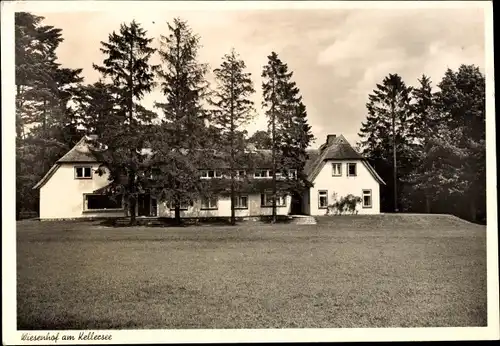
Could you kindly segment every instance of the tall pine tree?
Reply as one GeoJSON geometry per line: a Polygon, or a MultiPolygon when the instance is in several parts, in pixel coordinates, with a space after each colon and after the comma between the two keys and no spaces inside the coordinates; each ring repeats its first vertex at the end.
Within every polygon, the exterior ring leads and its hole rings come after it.
{"type": "Polygon", "coordinates": [[[271,135],[273,194],[272,212],[273,222],[276,222],[277,173],[286,180],[289,184],[281,184],[280,193],[289,192],[300,192],[307,182],[303,171],[307,157],[306,149],[313,139],[310,127],[307,123],[307,114],[296,84],[292,79],[293,72],[289,71],[287,64],[282,61],[274,51],[268,57],[268,62],[263,69],[262,76],[264,80],[262,85],[263,91],[263,106],[268,117],[268,130],[271,135]],[[292,171],[297,172],[297,176],[289,176],[292,171]]]}
{"type": "Polygon", "coordinates": [[[161,47],[159,51],[162,62],[158,75],[164,99],[155,105],[163,112],[162,122],[154,139],[155,162],[160,172],[157,181],[157,192],[160,199],[169,203],[174,210],[176,223],[180,223],[180,213],[181,205],[193,203],[203,192],[199,176],[199,168],[210,163],[209,157],[203,149],[212,144],[207,138],[209,115],[205,107],[208,91],[208,83],[206,79],[207,65],[198,62],[198,52],[201,46],[199,36],[193,33],[187,22],[177,18],[168,24],[169,33],[160,37],[161,47]]]}
{"type": "Polygon", "coordinates": [[[77,117],[76,118],[78,126],[83,127],[86,134],[94,134],[101,138],[103,137],[108,123],[112,123],[115,109],[115,104],[114,95],[116,94],[113,90],[113,85],[104,83],[101,79],[99,81],[92,84],[81,86],[77,92],[77,96],[75,98],[77,117]]]}
{"type": "Polygon", "coordinates": [[[147,37],[146,32],[137,22],[133,21],[129,24],[122,24],[118,33],[114,32],[109,35],[108,42],[101,42],[101,50],[106,56],[102,66],[94,64],[94,68],[110,81],[113,87],[113,97],[116,105],[107,122],[101,139],[109,148],[106,164],[110,172],[110,179],[118,186],[117,190],[124,196],[130,217],[130,224],[136,224],[136,207],[138,195],[141,191],[142,178],[146,159],[140,152],[146,146],[151,135],[149,126],[154,118],[151,112],[143,112],[141,107],[136,103],[154,88],[154,74],[157,67],[148,63],[155,50],[151,45],[153,39],[147,37]]]}
{"type": "MultiPolygon", "coordinates": [[[[308,158],[307,149],[314,138],[307,120],[307,111],[295,82],[290,79],[284,80],[282,84],[283,107],[280,113],[280,122],[278,129],[280,141],[279,146],[279,167],[281,175],[286,179],[287,183],[285,189],[296,196],[300,196],[305,188],[309,186],[304,171],[305,164],[308,158]],[[296,171],[296,175],[291,173],[296,171]]],[[[290,78],[293,74],[290,71],[290,78]]]]}
{"type": "Polygon", "coordinates": [[[412,90],[413,107],[412,132],[415,137],[413,170],[401,179],[405,181],[406,195],[412,211],[421,211],[420,205],[424,205],[423,209],[427,213],[431,213],[433,200],[439,195],[437,183],[438,176],[435,173],[435,165],[429,150],[433,134],[438,130],[439,125],[434,106],[434,97],[432,91],[432,87],[430,78],[424,74],[418,81],[420,85],[412,90]]]}
{"type": "Polygon", "coordinates": [[[403,176],[410,172],[414,154],[413,147],[414,142],[413,127],[411,126],[412,110],[410,102],[412,88],[407,86],[398,74],[389,74],[369,96],[369,101],[366,106],[368,111],[367,119],[362,124],[359,135],[361,139],[360,143],[363,151],[363,155],[368,158],[385,181],[390,182],[388,189],[382,190],[382,205],[388,206],[390,200],[394,211],[398,211],[401,207],[400,199],[402,187],[397,175],[403,176]]]}
{"type": "Polygon", "coordinates": [[[68,150],[72,143],[72,135],[75,131],[73,124],[74,113],[69,104],[73,97],[75,89],[81,81],[81,69],[71,69],[61,68],[57,61],[56,49],[63,40],[61,30],[52,26],[43,25],[44,18],[23,12],[18,12],[15,16],[16,112],[16,124],[17,210],[26,209],[37,210],[37,199],[36,192],[31,189],[39,179],[45,174],[58,158],[68,150]]]}
{"type": "Polygon", "coordinates": [[[247,123],[254,114],[253,103],[250,99],[251,95],[255,92],[251,78],[251,74],[245,71],[246,66],[243,60],[239,59],[238,55],[233,48],[230,53],[225,55],[219,68],[214,70],[217,86],[211,103],[215,107],[213,122],[220,130],[220,150],[227,157],[229,165],[231,208],[231,224],[235,225],[235,201],[236,197],[235,188],[235,169],[242,167],[246,146],[241,135],[242,131],[241,127],[247,123]]]}

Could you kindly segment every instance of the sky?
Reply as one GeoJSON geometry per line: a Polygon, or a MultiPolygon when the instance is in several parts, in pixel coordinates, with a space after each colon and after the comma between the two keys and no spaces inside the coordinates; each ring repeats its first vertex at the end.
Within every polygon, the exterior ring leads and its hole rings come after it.
{"type": "MultiPolygon", "coordinates": [[[[483,10],[470,8],[442,9],[300,9],[203,11],[168,9],[153,10],[139,5],[132,11],[63,12],[49,13],[38,11],[33,13],[45,17],[44,24],[61,28],[64,40],[57,52],[59,61],[64,67],[82,68],[86,83],[94,83],[100,76],[92,67],[93,63],[101,64],[103,60],[99,42],[107,40],[108,34],[119,29],[120,23],[128,23],[135,19],[155,40],[153,46],[158,48],[158,38],[167,32],[167,23],[176,17],[186,20],[196,34],[200,36],[202,47],[199,53],[199,62],[208,63],[211,70],[219,66],[223,55],[235,48],[247,65],[247,71],[251,73],[256,91],[254,98],[257,114],[246,129],[251,133],[259,129],[266,129],[266,118],[262,109],[261,71],[270,53],[274,50],[293,72],[293,78],[300,90],[308,113],[308,120],[316,140],[311,147],[317,147],[325,141],[327,134],[342,134],[353,144],[360,139],[357,134],[366,116],[366,103],[371,92],[389,73],[398,73],[408,85],[416,86],[422,73],[430,76],[434,85],[438,84],[447,68],[456,69],[462,64],[475,64],[484,71],[485,49],[483,10]]],[[[143,104],[151,109],[155,101],[163,100],[159,89],[144,97],[143,104]]],[[[155,55],[151,62],[159,64],[159,57],[155,55]]],[[[208,80],[214,80],[211,73],[208,80]]]]}

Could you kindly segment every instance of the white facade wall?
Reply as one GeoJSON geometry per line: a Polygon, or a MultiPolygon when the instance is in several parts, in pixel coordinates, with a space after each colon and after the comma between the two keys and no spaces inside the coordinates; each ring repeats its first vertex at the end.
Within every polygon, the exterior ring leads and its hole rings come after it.
{"type": "MultiPolygon", "coordinates": [[[[229,196],[219,196],[218,199],[217,209],[203,210],[201,207],[201,202],[197,201],[187,210],[181,210],[181,217],[197,217],[201,218],[206,217],[231,217],[231,204],[229,196]]],[[[272,215],[272,207],[265,207],[261,206],[261,196],[258,192],[253,194],[248,194],[247,209],[235,209],[235,217],[248,217],[272,215]]],[[[169,209],[166,202],[158,202],[158,209],[159,217],[174,217],[175,213],[174,209],[169,209]]],[[[285,206],[277,207],[277,215],[287,215],[290,213],[291,203],[291,196],[286,196],[286,201],[285,206]]]]}
{"type": "Polygon", "coordinates": [[[62,219],[83,218],[123,216],[124,212],[120,210],[104,211],[84,211],[84,194],[92,192],[109,184],[107,173],[100,176],[94,172],[99,168],[99,163],[81,164],[62,163],[56,171],[40,189],[40,219],[62,219]],[[75,179],[75,166],[92,166],[92,179],[75,179]]]}
{"type": "Polygon", "coordinates": [[[319,191],[326,190],[328,197],[328,204],[331,205],[334,201],[333,196],[335,192],[338,198],[343,197],[349,194],[356,196],[362,197],[362,190],[371,190],[372,194],[372,208],[363,208],[361,203],[356,208],[359,214],[380,214],[380,192],[379,183],[368,170],[361,160],[342,161],[336,160],[328,160],[323,167],[313,182],[314,187],[309,189],[309,214],[314,216],[325,215],[328,209],[319,209],[319,191]],[[332,176],[332,163],[342,163],[342,176],[332,176]],[[357,176],[347,176],[348,163],[357,163],[357,176]]]}
{"type": "MultiPolygon", "coordinates": [[[[99,163],[89,164],[75,164],[63,163],[40,189],[40,219],[70,219],[104,217],[121,217],[125,215],[125,210],[111,210],[85,211],[85,194],[90,194],[94,191],[109,184],[107,171],[101,176],[93,173],[99,168],[99,163]],[[92,179],[75,179],[75,166],[92,166],[92,179]]],[[[193,206],[186,210],[181,210],[181,217],[231,217],[230,196],[219,196],[217,209],[203,210],[200,201],[195,202],[193,206]]],[[[236,209],[236,217],[247,217],[272,215],[272,207],[261,207],[261,197],[260,193],[248,194],[247,209],[236,209]]],[[[169,209],[166,202],[158,201],[158,217],[174,217],[175,211],[169,209]]],[[[286,196],[285,206],[277,206],[277,215],[289,215],[291,207],[291,196],[286,196]]]]}
{"type": "MultiPolygon", "coordinates": [[[[119,217],[124,216],[124,210],[92,211],[84,211],[84,194],[90,193],[109,184],[106,173],[101,176],[93,173],[99,168],[98,162],[86,165],[63,163],[40,189],[40,219],[62,219],[108,217],[119,217]],[[75,179],[75,166],[92,166],[92,179],[75,179]]],[[[364,208],[361,203],[357,207],[358,214],[380,214],[380,192],[379,183],[372,175],[361,160],[343,161],[329,160],[325,164],[313,182],[314,187],[309,189],[303,196],[303,212],[310,215],[324,215],[328,209],[320,209],[318,192],[322,190],[328,192],[328,205],[334,202],[333,196],[335,192],[338,198],[351,194],[362,198],[362,190],[372,190],[372,208],[364,208]],[[348,162],[357,162],[357,174],[354,178],[347,176],[347,166],[348,162]],[[342,163],[342,176],[332,176],[332,163],[342,163]]],[[[219,196],[217,209],[202,210],[200,200],[187,210],[181,210],[181,217],[231,217],[230,200],[229,196],[219,196]]],[[[272,207],[261,207],[261,193],[248,194],[248,209],[236,209],[236,217],[248,217],[272,215],[272,207]]],[[[166,202],[158,201],[158,217],[174,217],[174,210],[169,209],[166,202]]],[[[291,196],[286,196],[286,206],[277,207],[277,215],[289,215],[291,210],[291,196]]]]}

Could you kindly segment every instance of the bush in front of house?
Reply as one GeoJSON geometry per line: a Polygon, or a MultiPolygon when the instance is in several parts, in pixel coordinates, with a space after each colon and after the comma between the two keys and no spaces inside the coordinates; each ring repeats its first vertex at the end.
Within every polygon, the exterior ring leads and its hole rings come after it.
{"type": "Polygon", "coordinates": [[[328,207],[327,215],[340,215],[349,213],[350,214],[357,214],[358,212],[356,208],[358,204],[362,203],[362,197],[356,196],[349,194],[343,197],[336,199],[337,194],[334,194],[334,198],[335,202],[328,207]]]}

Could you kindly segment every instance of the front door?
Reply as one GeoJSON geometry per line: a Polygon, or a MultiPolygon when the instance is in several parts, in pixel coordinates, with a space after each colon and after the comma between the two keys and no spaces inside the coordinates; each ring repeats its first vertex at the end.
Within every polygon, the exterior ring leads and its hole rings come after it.
{"type": "Polygon", "coordinates": [[[150,194],[140,194],[138,197],[138,216],[150,216],[151,198],[150,194]]]}
{"type": "Polygon", "coordinates": [[[302,207],[302,197],[301,195],[297,193],[293,193],[292,195],[291,202],[291,209],[290,211],[292,215],[299,215],[303,214],[302,207]]]}
{"type": "Polygon", "coordinates": [[[154,217],[158,216],[158,211],[157,198],[153,197],[151,197],[151,216],[155,216],[154,217]]]}

